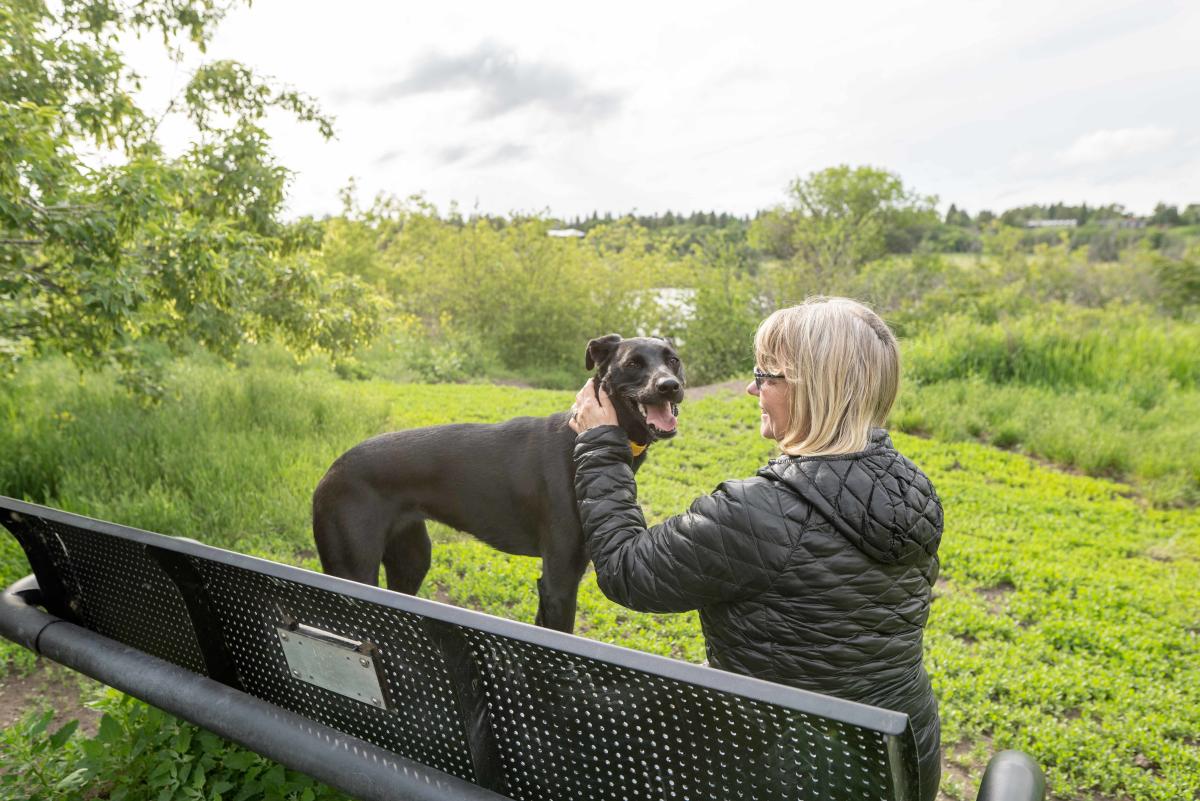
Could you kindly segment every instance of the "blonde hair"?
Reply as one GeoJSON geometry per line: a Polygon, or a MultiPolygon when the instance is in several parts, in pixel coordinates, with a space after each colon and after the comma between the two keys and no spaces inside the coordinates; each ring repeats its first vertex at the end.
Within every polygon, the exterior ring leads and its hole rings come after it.
{"type": "Polygon", "coordinates": [[[785,434],[778,441],[783,452],[790,455],[824,455],[857,452],[866,449],[872,427],[882,427],[898,393],[900,365],[898,341],[883,320],[865,305],[847,298],[812,297],[795,306],[775,311],[760,324],[755,336],[755,356],[760,369],[787,377],[790,414],[785,434]]]}

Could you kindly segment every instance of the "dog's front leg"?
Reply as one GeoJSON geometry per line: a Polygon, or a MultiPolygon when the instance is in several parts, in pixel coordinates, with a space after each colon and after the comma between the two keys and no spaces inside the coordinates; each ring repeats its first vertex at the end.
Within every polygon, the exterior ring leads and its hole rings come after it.
{"type": "Polygon", "coordinates": [[[535,621],[537,625],[569,633],[573,633],[577,604],[578,589],[587,563],[582,541],[582,532],[578,530],[578,524],[573,522],[572,527],[558,529],[554,546],[543,555],[543,574],[538,581],[539,603],[535,621]]]}

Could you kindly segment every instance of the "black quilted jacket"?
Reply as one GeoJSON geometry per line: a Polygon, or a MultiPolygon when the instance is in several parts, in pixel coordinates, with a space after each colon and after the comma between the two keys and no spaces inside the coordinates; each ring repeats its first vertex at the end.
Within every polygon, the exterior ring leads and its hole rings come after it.
{"type": "Polygon", "coordinates": [[[605,425],[580,434],[575,447],[575,485],[583,529],[600,588],[613,601],[643,612],[676,612],[698,609],[711,666],[908,713],[917,738],[923,799],[933,799],[940,774],[939,727],[936,703],[922,661],[922,639],[938,569],[937,551],[943,527],[941,504],[927,476],[894,448],[885,430],[875,429],[865,451],[828,457],[786,457],[770,461],[752,479],[725,481],[711,494],[697,499],[688,511],[648,529],[638,505],[629,445],[621,429],[605,425]]]}

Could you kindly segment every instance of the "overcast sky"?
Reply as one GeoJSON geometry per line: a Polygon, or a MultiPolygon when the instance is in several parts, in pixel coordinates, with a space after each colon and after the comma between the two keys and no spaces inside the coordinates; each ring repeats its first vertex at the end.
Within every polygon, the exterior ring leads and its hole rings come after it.
{"type": "MultiPolygon", "coordinates": [[[[1159,202],[1200,202],[1200,1],[1168,0],[1057,2],[1018,0],[745,4],[667,3],[407,3],[260,0],[226,18],[204,59],[234,58],[312,95],[336,118],[337,140],[325,143],[312,128],[280,118],[269,123],[280,162],[295,171],[288,204],[292,215],[337,213],[337,191],[354,177],[365,201],[378,191],[403,196],[420,192],[444,209],[453,199],[466,211],[578,213],[713,210],[746,213],[780,203],[789,179],[838,163],[875,165],[899,173],[909,187],[976,212],[1035,202],[1122,203],[1141,213],[1159,202]]],[[[129,41],[130,62],[149,77],[141,101],[156,109],[183,86],[197,59],[173,66],[154,41],[129,41]]],[[[190,134],[180,125],[166,129],[167,144],[178,147],[190,134]]]]}

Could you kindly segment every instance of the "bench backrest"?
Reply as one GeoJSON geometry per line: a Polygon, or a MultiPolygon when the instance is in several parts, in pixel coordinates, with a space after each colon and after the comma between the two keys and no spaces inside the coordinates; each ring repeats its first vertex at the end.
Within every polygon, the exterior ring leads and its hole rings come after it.
{"type": "Polygon", "coordinates": [[[870,799],[902,801],[918,797],[913,734],[904,715],[514,622],[203,545],[0,497],[0,520],[19,540],[39,581],[48,611],[118,641],[426,765],[517,799],[870,799]]]}

